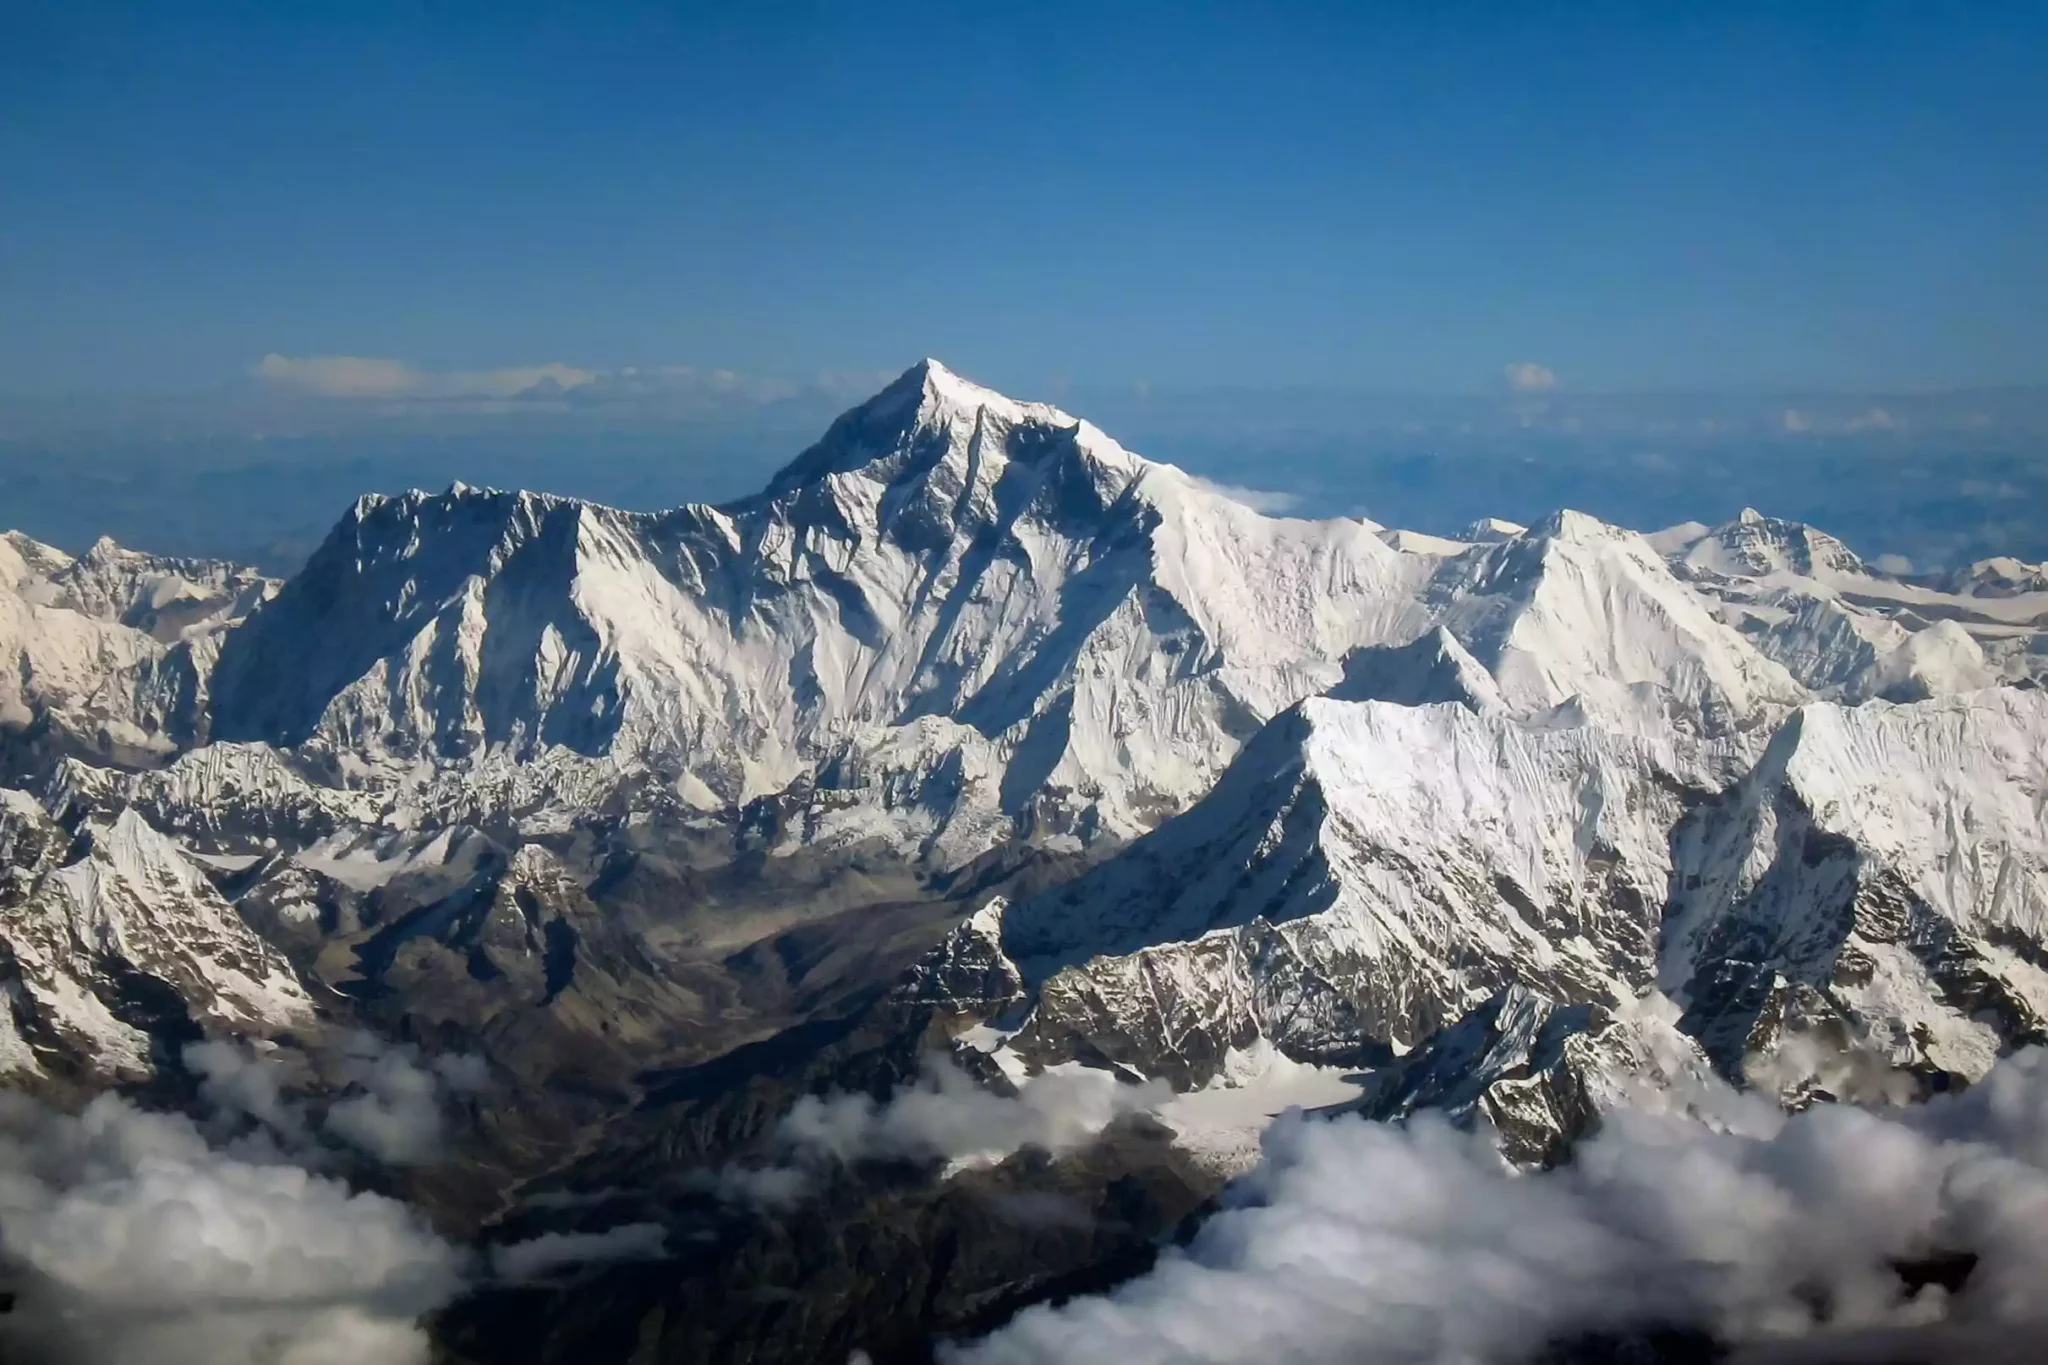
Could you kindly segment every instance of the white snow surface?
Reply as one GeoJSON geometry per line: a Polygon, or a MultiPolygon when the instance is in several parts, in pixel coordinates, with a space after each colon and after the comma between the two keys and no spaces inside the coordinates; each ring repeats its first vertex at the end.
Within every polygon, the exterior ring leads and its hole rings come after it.
{"type": "MultiPolygon", "coordinates": [[[[750,500],[640,514],[538,493],[454,488],[359,500],[300,574],[282,587],[233,566],[146,556],[103,542],[77,558],[14,533],[0,538],[0,731],[48,721],[65,743],[0,819],[22,829],[4,916],[31,1002],[122,1070],[141,1064],[143,1043],[100,1004],[88,949],[109,943],[158,967],[224,1028],[275,1029],[303,1009],[303,992],[186,856],[270,858],[364,891],[449,859],[448,830],[486,824],[519,840],[567,836],[586,812],[637,820],[654,804],[712,823],[765,796],[783,813],[775,854],[812,844],[879,844],[946,870],[1020,837],[1065,850],[1136,840],[1074,884],[986,912],[935,956],[924,998],[1006,1018],[984,1041],[1019,1075],[1102,1054],[1202,1095],[1254,1055],[1341,1076],[1417,1047],[1519,988],[1518,1020],[1598,1007],[1621,1019],[1660,983],[1717,1065],[1734,1072],[1802,1028],[1837,1027],[1905,1064],[1973,1074],[2044,1019],[2043,754],[2048,580],[2039,565],[1992,559],[1948,576],[1885,574],[1818,529],[1749,512],[1718,528],[1694,522],[1646,536],[1566,510],[1526,526],[1491,518],[1447,539],[1362,522],[1273,517],[1050,406],[1012,401],[926,360],[843,418],[750,500]],[[90,811],[89,839],[65,867],[47,812],[90,811]]],[[[0,1066],[34,1055],[33,1032],[0,1035],[0,1066]]],[[[1584,1056],[1639,1057],[1642,1047],[1609,1040],[1584,1056]]]]}

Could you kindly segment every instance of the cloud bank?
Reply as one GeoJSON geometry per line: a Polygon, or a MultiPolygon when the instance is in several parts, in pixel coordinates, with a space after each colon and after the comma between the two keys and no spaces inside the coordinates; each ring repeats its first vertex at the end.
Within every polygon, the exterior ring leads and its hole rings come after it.
{"type": "Polygon", "coordinates": [[[591,1264],[631,1260],[659,1259],[666,1254],[666,1232],[660,1225],[647,1223],[626,1224],[598,1233],[544,1233],[525,1241],[497,1246],[491,1252],[491,1267],[498,1280],[516,1283],[540,1281],[565,1270],[591,1264]]]}
{"type": "Polygon", "coordinates": [[[1756,1100],[1725,1096],[1734,1127],[1716,1129],[1673,1115],[1618,1113],[1567,1167],[1534,1176],[1511,1171],[1485,1140],[1428,1120],[1400,1126],[1290,1118],[1271,1129],[1264,1161],[1184,1251],[1169,1253],[1152,1273],[1107,1295],[1029,1310],[989,1339],[949,1351],[950,1365],[1132,1365],[1269,1360],[1395,1365],[1526,1361],[1545,1341],[1582,1332],[1683,1324],[1743,1342],[1948,1321],[1965,1324],[2041,1323],[2048,1275],[2048,1052],[2009,1058],[1972,1092],[1908,1110],[1823,1105],[1786,1119],[1756,1100]],[[1895,1265],[1947,1252],[1980,1258],[1959,1291],[1907,1288],[1895,1265]]]}
{"type": "Polygon", "coordinates": [[[996,1162],[1028,1146],[1060,1153],[1082,1145],[1123,1114],[1152,1109],[1172,1096],[1163,1083],[1129,1084],[1099,1069],[1074,1067],[1051,1070],[1023,1081],[1013,1097],[986,1089],[948,1061],[933,1058],[917,1081],[900,1088],[884,1100],[857,1093],[802,1097],[779,1123],[771,1143],[772,1164],[723,1168],[713,1186],[726,1196],[768,1207],[786,1206],[806,1196],[818,1174],[834,1165],[870,1160],[943,1161],[951,1168],[996,1162]]]}
{"type": "Polygon", "coordinates": [[[0,1252],[20,1297],[15,1312],[0,1318],[0,1341],[8,1358],[76,1365],[147,1361],[154,1365],[335,1365],[372,1360],[384,1365],[414,1365],[427,1359],[427,1340],[415,1325],[419,1315],[451,1298],[463,1281],[466,1255],[438,1237],[409,1206],[288,1164],[247,1159],[218,1149],[184,1116],[147,1113],[112,1095],[100,1096],[78,1117],[56,1113],[21,1095],[0,1093],[0,1252]]]}
{"type": "Polygon", "coordinates": [[[487,1261],[438,1235],[418,1210],[393,1198],[354,1190],[331,1171],[343,1146],[393,1165],[423,1164],[446,1156],[445,1106],[485,1082],[480,1060],[458,1053],[425,1060],[416,1049],[360,1035],[314,1062],[348,1090],[325,1110],[289,1092],[280,1063],[237,1044],[210,1041],[186,1049],[185,1064],[200,1081],[201,1117],[145,1111],[109,1093],[72,1117],[25,1096],[0,1090],[0,1287],[17,1295],[14,1311],[0,1314],[0,1360],[40,1365],[422,1365],[430,1356],[420,1318],[480,1280],[520,1283],[559,1276],[581,1264],[664,1256],[664,1230],[649,1223],[538,1238],[491,1247],[487,1261]]]}
{"type": "Polygon", "coordinates": [[[442,1054],[428,1060],[411,1044],[390,1044],[368,1033],[356,1033],[315,1060],[340,1095],[317,1114],[306,1102],[286,1094],[281,1073],[274,1063],[238,1044],[217,1041],[190,1045],[183,1054],[186,1067],[201,1079],[201,1097],[209,1104],[215,1132],[233,1137],[244,1148],[286,1153],[303,1163],[320,1164],[322,1142],[345,1146],[393,1166],[424,1165],[441,1157],[445,1145],[448,1109],[461,1096],[481,1088],[488,1078],[483,1061],[470,1054],[442,1054]]]}

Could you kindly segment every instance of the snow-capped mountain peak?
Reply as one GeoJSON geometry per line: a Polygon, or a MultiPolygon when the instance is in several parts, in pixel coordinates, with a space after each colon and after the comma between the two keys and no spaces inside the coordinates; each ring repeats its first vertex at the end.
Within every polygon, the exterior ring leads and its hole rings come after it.
{"type": "Polygon", "coordinates": [[[838,418],[819,441],[774,476],[762,497],[773,499],[835,475],[859,473],[890,488],[946,465],[962,491],[994,487],[1013,458],[1032,463],[1066,454],[1077,454],[1128,482],[1146,465],[1092,426],[1048,404],[1018,401],[961,377],[936,360],[926,359],[908,370],[871,399],[838,418]],[[1022,430],[1033,439],[1011,440],[1010,433],[1022,430]]]}
{"type": "Polygon", "coordinates": [[[926,360],[844,415],[753,498],[639,513],[542,493],[471,487],[361,498],[277,595],[249,572],[98,546],[75,558],[16,535],[0,541],[0,778],[43,796],[0,795],[1,1070],[148,1073],[175,995],[186,1032],[289,1034],[332,1010],[445,1011],[454,1036],[501,1039],[565,1027],[561,1057],[618,1056],[587,1008],[645,1010],[634,1045],[689,1032],[731,1002],[748,1037],[796,1021],[747,1013],[872,994],[960,919],[899,1000],[973,1019],[1002,1067],[1114,1061],[1183,1086],[1231,1081],[1233,1059],[1263,1051],[1338,1068],[1416,1058],[1386,1103],[1516,1114],[1540,1149],[1652,1053],[1741,1075],[1747,1056],[1812,1023],[1883,1040],[1903,1064],[1974,1073],[1995,1050],[2045,1028],[2039,697],[1969,689],[2041,676],[2043,595],[2029,565],[1994,562],[1953,580],[1873,570],[1816,529],[1753,514],[1647,537],[1576,511],[1434,537],[1353,519],[1272,518],[1221,486],[1134,453],[1058,407],[1012,400],[926,360]],[[1677,1005],[1639,1008],[1660,980],[1677,1005]]]}
{"type": "Polygon", "coordinates": [[[1765,516],[1753,508],[1744,507],[1733,521],[1711,529],[1683,552],[1684,564],[1697,571],[1755,578],[1777,573],[1824,578],[1832,574],[1869,575],[1869,569],[1842,541],[1804,523],[1765,516]]]}

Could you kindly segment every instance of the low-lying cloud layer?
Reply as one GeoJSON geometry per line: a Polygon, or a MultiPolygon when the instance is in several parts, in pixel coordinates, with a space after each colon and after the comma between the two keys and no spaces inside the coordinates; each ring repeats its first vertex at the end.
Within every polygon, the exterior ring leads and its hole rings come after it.
{"type": "Polygon", "coordinates": [[[292,357],[271,352],[253,367],[253,376],[268,383],[320,397],[358,399],[510,398],[537,392],[559,393],[593,382],[596,373],[557,362],[478,371],[426,371],[396,359],[337,355],[292,357]]]}
{"type": "Polygon", "coordinates": [[[235,1043],[210,1042],[191,1045],[184,1053],[185,1066],[201,1079],[201,1096],[210,1104],[217,1127],[253,1126],[253,1132],[234,1134],[240,1142],[266,1143],[301,1160],[316,1156],[322,1142],[346,1146],[391,1166],[423,1165],[441,1157],[446,1138],[447,1110],[459,1096],[482,1088],[487,1078],[482,1059],[466,1054],[445,1054],[429,1059],[409,1044],[390,1044],[367,1033],[357,1033],[316,1059],[338,1096],[316,1115],[304,1102],[286,1095],[281,1074],[272,1062],[235,1043]]]}
{"type": "Polygon", "coordinates": [[[545,1233],[525,1241],[497,1246],[491,1253],[491,1267],[497,1279],[520,1284],[544,1279],[568,1269],[616,1261],[658,1259],[666,1254],[666,1231],[658,1224],[634,1222],[597,1233],[545,1233]]]}
{"type": "Polygon", "coordinates": [[[664,1255],[662,1229],[644,1224],[494,1246],[487,1260],[439,1235],[419,1211],[396,1199],[354,1190],[335,1171],[349,1152],[390,1165],[422,1165],[448,1156],[447,1112],[452,1101],[485,1083],[481,1061],[461,1054],[427,1059],[416,1049],[359,1035],[310,1060],[341,1095],[323,1108],[292,1092],[280,1063],[239,1045],[217,1041],[187,1048],[185,1065],[200,1080],[201,1117],[145,1111],[116,1095],[103,1095],[74,1117],[21,1095],[0,1091],[0,1286],[17,1295],[13,1312],[0,1315],[0,1360],[50,1365],[418,1365],[430,1357],[420,1318],[482,1278],[516,1282],[555,1277],[584,1264],[664,1255]]]}
{"type": "Polygon", "coordinates": [[[1143,1365],[1147,1362],[1507,1362],[1527,1360],[1545,1341],[1570,1334],[1683,1323],[1739,1342],[1944,1320],[2009,1324],[2040,1319],[2048,1276],[2048,1052],[2010,1058],[1969,1093],[1918,1107],[1871,1110],[1828,1104],[1785,1119],[1760,1102],[1725,1095],[1718,1109],[1734,1126],[1716,1129],[1673,1115],[1617,1113],[1569,1166],[1535,1176],[1511,1172],[1485,1140],[1425,1119],[1400,1128],[1355,1121],[1282,1120],[1269,1134],[1265,1161],[1183,1252],[1170,1253],[1152,1273],[1107,1295],[1029,1311],[989,1339],[951,1351],[952,1365],[1143,1365]],[[1953,1298],[1937,1285],[1909,1293],[1896,1264],[1946,1253],[1980,1258],[1953,1298]]]}
{"type": "Polygon", "coordinates": [[[465,1258],[406,1205],[286,1163],[251,1160],[219,1150],[184,1116],[145,1113],[116,1096],[100,1096],[79,1116],[60,1115],[20,1095],[0,1093],[0,1246],[20,1295],[17,1310],[0,1321],[6,1357],[75,1365],[147,1361],[154,1365],[409,1365],[428,1356],[416,1317],[450,1298],[464,1279],[465,1258]]]}

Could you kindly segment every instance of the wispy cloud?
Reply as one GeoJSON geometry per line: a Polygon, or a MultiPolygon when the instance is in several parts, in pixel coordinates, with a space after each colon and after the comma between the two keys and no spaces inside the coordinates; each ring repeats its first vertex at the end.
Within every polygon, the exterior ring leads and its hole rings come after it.
{"type": "MultiPolygon", "coordinates": [[[[1830,413],[1821,407],[1787,408],[1780,415],[1778,425],[1784,433],[1792,435],[1822,435],[1833,436],[1896,432],[1908,426],[1908,420],[1888,407],[1872,404],[1845,412],[1838,401],[1830,413]]],[[[1981,428],[1969,419],[1972,415],[1950,419],[1944,425],[1973,430],[1981,428]]]]}
{"type": "Polygon", "coordinates": [[[1287,516],[1304,506],[1305,499],[1299,494],[1283,490],[1265,489],[1214,481],[1196,476],[1193,481],[1202,488],[1269,516],[1287,516]]]}
{"type": "Polygon", "coordinates": [[[425,371],[393,358],[350,356],[288,356],[270,352],[252,368],[254,376],[265,383],[313,396],[341,399],[503,399],[539,394],[556,395],[594,382],[598,373],[556,362],[473,371],[425,371]]]}
{"type": "Polygon", "coordinates": [[[1504,375],[1510,387],[1519,392],[1531,393],[1546,392],[1556,387],[1559,378],[1552,369],[1532,361],[1509,362],[1504,368],[1504,375]]]}
{"type": "Polygon", "coordinates": [[[524,1241],[498,1246],[491,1250],[490,1261],[494,1274],[504,1282],[523,1283],[546,1279],[569,1269],[628,1260],[658,1260],[666,1254],[666,1232],[659,1224],[635,1223],[596,1233],[545,1233],[524,1241]]]}
{"type": "Polygon", "coordinates": [[[1028,1145],[1060,1153],[1083,1144],[1121,1115],[1155,1108],[1172,1093],[1156,1083],[1129,1083],[1092,1067],[1049,1070],[1022,1083],[1014,1095],[1000,1095],[981,1086],[949,1061],[932,1058],[916,1081],[901,1087],[882,1101],[861,1092],[802,1097],[779,1124],[771,1145],[772,1165],[727,1166],[707,1174],[707,1184],[728,1198],[769,1208],[789,1206],[809,1194],[820,1171],[833,1165],[878,1160],[974,1165],[997,1161],[1028,1145]]]}
{"type": "Polygon", "coordinates": [[[838,401],[856,401],[885,386],[895,375],[876,371],[826,371],[808,379],[744,374],[730,369],[678,365],[592,369],[556,362],[475,370],[428,370],[396,358],[335,355],[297,356],[269,353],[251,367],[250,374],[268,392],[287,399],[318,400],[388,411],[447,409],[512,412],[559,408],[647,407],[744,408],[811,395],[838,401]]]}

